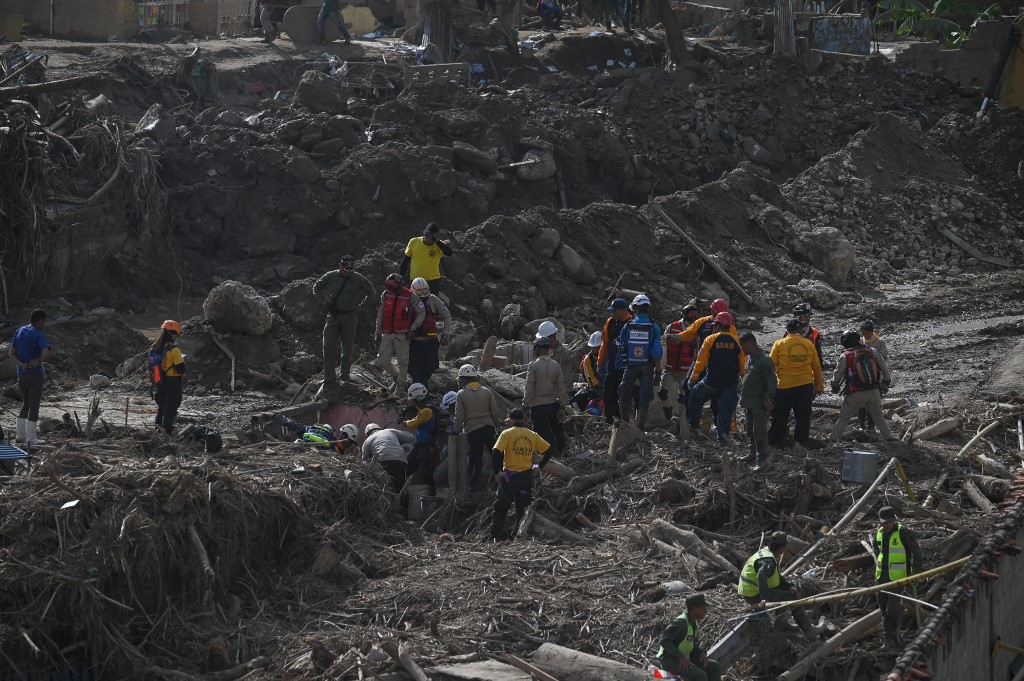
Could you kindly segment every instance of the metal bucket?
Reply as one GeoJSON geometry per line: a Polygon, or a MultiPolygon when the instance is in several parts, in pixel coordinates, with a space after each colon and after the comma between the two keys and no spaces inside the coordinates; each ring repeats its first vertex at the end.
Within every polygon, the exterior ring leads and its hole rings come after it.
{"type": "Polygon", "coordinates": [[[844,453],[841,476],[841,481],[866,484],[872,482],[878,477],[878,454],[871,451],[846,449],[844,453]]]}
{"type": "Polygon", "coordinates": [[[406,487],[409,502],[408,511],[408,518],[415,521],[424,519],[422,512],[422,504],[421,500],[429,496],[429,485],[419,485],[411,484],[406,487]]]}

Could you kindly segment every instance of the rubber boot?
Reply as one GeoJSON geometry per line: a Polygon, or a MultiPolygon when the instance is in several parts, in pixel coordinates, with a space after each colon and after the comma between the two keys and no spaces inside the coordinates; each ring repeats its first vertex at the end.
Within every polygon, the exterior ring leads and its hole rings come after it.
{"type": "Polygon", "coordinates": [[[15,443],[24,443],[26,439],[27,427],[27,419],[21,418],[16,418],[16,432],[15,443]]]}
{"type": "Polygon", "coordinates": [[[637,420],[635,426],[640,430],[644,432],[646,431],[646,423],[648,415],[648,409],[643,408],[638,410],[637,420]]]}
{"type": "Polygon", "coordinates": [[[45,444],[45,441],[38,439],[37,434],[37,422],[29,421],[28,420],[26,428],[26,443],[30,445],[40,445],[45,444]]]}
{"type": "Polygon", "coordinates": [[[623,403],[620,402],[620,421],[627,423],[631,423],[633,419],[632,418],[632,405],[623,403]]]}
{"type": "Polygon", "coordinates": [[[663,407],[663,412],[665,416],[666,420],[671,421],[673,416],[673,409],[670,407],[663,407]]]}

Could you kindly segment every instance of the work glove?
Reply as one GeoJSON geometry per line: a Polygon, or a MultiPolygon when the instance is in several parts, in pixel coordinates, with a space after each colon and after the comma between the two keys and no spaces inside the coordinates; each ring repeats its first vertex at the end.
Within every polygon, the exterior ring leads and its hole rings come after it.
{"type": "Polygon", "coordinates": [[[447,334],[442,334],[440,337],[440,341],[439,341],[441,346],[446,346],[448,343],[448,338],[447,334]]]}
{"type": "Polygon", "coordinates": [[[891,385],[889,382],[882,382],[880,385],[880,394],[884,396],[889,392],[891,385]]]}
{"type": "Polygon", "coordinates": [[[687,381],[687,387],[690,391],[694,390],[697,384],[693,379],[687,381]]]}

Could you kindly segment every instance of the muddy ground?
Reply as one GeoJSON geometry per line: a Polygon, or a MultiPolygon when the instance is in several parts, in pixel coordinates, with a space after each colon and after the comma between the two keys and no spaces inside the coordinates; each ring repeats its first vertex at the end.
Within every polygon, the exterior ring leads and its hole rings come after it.
{"type": "MultiPolygon", "coordinates": [[[[449,679],[435,665],[528,654],[547,641],[643,668],[652,661],[660,629],[682,609],[685,596],[662,586],[676,580],[705,593],[712,607],[703,638],[708,646],[744,614],[730,571],[685,552],[660,553],[650,523],[659,518],[692,530],[735,567],[775,528],[812,542],[846,511],[865,485],[841,480],[841,452],[822,447],[840,398],[828,394],[817,399],[811,450],[782,449],[764,477],[748,471],[742,434],[726,452],[703,436],[685,442],[658,426],[617,461],[606,461],[610,428],[583,415],[571,418],[572,445],[562,459],[577,478],[541,477],[534,507],[537,515],[576,534],[552,534],[541,520],[509,545],[486,541],[490,492],[447,504],[426,522],[405,520],[383,476],[349,456],[329,456],[253,432],[251,415],[310,400],[320,377],[319,310],[311,301],[310,282],[348,252],[375,283],[396,268],[404,242],[432,219],[441,223],[456,252],[446,263],[445,294],[456,322],[445,363],[430,386],[437,394],[454,384],[453,370],[490,337],[525,341],[538,319],[554,317],[575,346],[603,322],[607,300],[618,292],[646,291],[665,323],[691,298],[729,297],[743,327],[776,339],[794,302],[811,300],[832,362],[843,330],[870,317],[889,344],[894,380],[887,415],[900,437],[952,415],[963,425],[940,439],[890,443],[852,431],[845,444],[900,458],[919,500],[934,492],[932,506],[915,505],[894,476],[851,527],[826,539],[799,579],[807,593],[871,583],[860,545],[880,505],[896,505],[923,539],[930,567],[968,554],[989,518],[964,493],[968,473],[1005,474],[1019,468],[1014,416],[1024,410],[1013,360],[1024,336],[1024,181],[1020,177],[1024,114],[995,108],[975,119],[980,95],[943,79],[897,69],[880,56],[863,59],[807,53],[794,63],[776,63],[756,40],[694,39],[704,60],[666,72],[661,32],[594,36],[582,25],[517,58],[494,46],[473,48],[485,71],[473,88],[434,84],[344,93],[336,102],[296,97],[303,65],[322,54],[281,40],[269,47],[254,40],[206,41],[198,57],[216,65],[220,97],[212,106],[176,105],[165,84],[194,51],[189,45],[102,45],[28,39],[23,46],[49,54],[48,79],[100,71],[104,79],[69,97],[67,136],[85,161],[51,138],[30,164],[44,208],[53,194],[89,195],[108,178],[119,159],[153,159],[153,182],[120,181],[110,190],[153,210],[132,210],[127,245],[109,261],[102,288],[35,293],[23,303],[54,310],[48,331],[55,347],[40,422],[48,444],[38,449],[31,474],[0,479],[1,660],[19,676],[89,670],[93,678],[406,679],[381,643],[404,641],[432,679],[449,679]],[[226,441],[221,453],[151,433],[154,406],[139,364],[148,334],[166,317],[180,318],[190,368],[181,422],[218,428],[226,441]],[[251,285],[273,313],[270,330],[256,336],[218,328],[202,312],[208,292],[226,279],[251,285]],[[653,201],[742,287],[727,283],[653,210],[653,201]],[[959,451],[977,429],[998,418],[1006,423],[968,454],[959,451]],[[133,126],[157,102],[167,122],[146,133],[133,126]],[[633,471],[591,484],[581,476],[611,469],[627,463],[633,471]],[[93,114],[82,103],[102,93],[113,102],[110,111],[93,114]],[[636,68],[589,69],[631,55],[636,68]],[[729,456],[736,495],[728,494],[722,455],[729,456]],[[135,152],[99,153],[97,140],[135,152]],[[99,391],[88,385],[97,373],[112,381],[99,391]],[[232,385],[231,363],[214,338],[237,357],[232,385]]],[[[808,648],[782,624],[761,623],[755,643],[725,673],[730,680],[764,678],[787,670],[808,648]]],[[[384,397],[366,318],[358,331],[357,389],[345,399],[363,411],[401,408],[384,397]]],[[[820,661],[812,677],[834,679],[857,659],[858,679],[875,678],[892,665],[870,637],[820,661]]],[[[396,40],[383,39],[331,46],[344,60],[403,62],[396,40]]],[[[813,611],[836,631],[874,606],[861,599],[813,611]]],[[[10,429],[19,401],[8,363],[6,368],[2,424],[10,429]]],[[[515,382],[506,374],[499,383],[503,402],[515,401],[515,382]]],[[[27,113],[16,105],[3,113],[18,124],[27,113]]],[[[930,583],[928,599],[942,598],[942,583],[930,583]]],[[[12,326],[27,314],[12,304],[12,326]]]]}

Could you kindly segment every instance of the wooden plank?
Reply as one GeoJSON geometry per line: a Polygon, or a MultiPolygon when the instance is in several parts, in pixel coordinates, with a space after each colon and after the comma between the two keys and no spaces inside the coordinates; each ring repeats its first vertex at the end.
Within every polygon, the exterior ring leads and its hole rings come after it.
{"type": "Polygon", "coordinates": [[[1003,259],[989,256],[979,250],[951,230],[944,228],[939,228],[939,230],[947,239],[967,252],[977,259],[993,264],[1004,267],[1012,267],[1013,265],[1010,261],[1003,259]]]}

